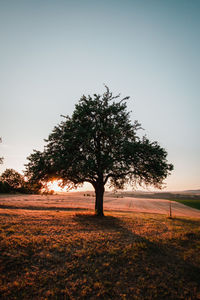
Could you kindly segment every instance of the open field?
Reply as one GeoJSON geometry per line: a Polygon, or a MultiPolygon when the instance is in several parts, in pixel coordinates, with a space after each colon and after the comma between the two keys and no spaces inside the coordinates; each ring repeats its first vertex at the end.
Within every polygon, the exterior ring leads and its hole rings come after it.
{"type": "MultiPolygon", "coordinates": [[[[46,196],[42,195],[0,195],[0,208],[8,208],[13,209],[17,208],[26,209],[43,209],[48,208],[48,210],[65,210],[70,208],[77,209],[94,209],[94,202],[95,200],[93,192],[72,192],[67,194],[59,195],[50,195],[46,196]]],[[[104,208],[107,210],[121,211],[125,211],[130,212],[130,211],[151,213],[157,213],[162,214],[169,215],[169,207],[170,201],[167,199],[143,198],[133,197],[124,195],[120,196],[113,196],[112,193],[106,193],[104,200],[104,208]]],[[[178,202],[171,201],[172,211],[173,216],[180,216],[189,217],[200,218],[200,211],[184,205],[178,202]]]]}
{"type": "MultiPolygon", "coordinates": [[[[178,202],[193,208],[198,209],[200,210],[200,190],[187,190],[189,191],[175,192],[137,192],[139,191],[132,192],[134,191],[130,192],[125,191],[118,193],[118,197],[129,197],[133,198],[158,199],[169,200],[178,202]]],[[[109,193],[110,196],[115,197],[116,197],[116,193],[109,193]]]]}
{"type": "Polygon", "coordinates": [[[192,199],[173,199],[173,201],[176,201],[183,204],[199,210],[200,210],[200,200],[192,199]]]}
{"type": "MultiPolygon", "coordinates": [[[[200,219],[181,216],[171,219],[167,218],[167,214],[144,213],[125,207],[120,211],[117,206],[111,211],[114,200],[109,210],[105,209],[106,217],[100,218],[93,215],[94,198],[73,193],[67,200],[59,196],[14,196],[5,201],[5,197],[0,197],[0,299],[123,299],[200,299],[200,219]],[[77,198],[77,202],[72,203],[77,198]]],[[[109,204],[111,199],[106,198],[105,206],[109,204]]]]}

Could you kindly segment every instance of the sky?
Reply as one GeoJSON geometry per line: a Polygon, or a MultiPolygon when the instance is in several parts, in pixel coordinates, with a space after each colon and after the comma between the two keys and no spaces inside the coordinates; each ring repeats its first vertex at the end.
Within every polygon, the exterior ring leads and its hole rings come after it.
{"type": "Polygon", "coordinates": [[[121,93],[122,97],[129,96],[128,108],[131,112],[131,121],[138,120],[142,125],[144,132],[151,141],[156,141],[168,151],[168,161],[175,166],[172,175],[167,178],[165,190],[175,191],[200,188],[200,124],[199,120],[200,104],[200,0],[86,0],[55,0],[17,0],[0,0],[0,136],[2,140],[0,147],[0,156],[4,156],[4,163],[0,167],[0,174],[8,167],[23,172],[26,159],[35,149],[42,150],[44,146],[44,140],[51,132],[54,126],[61,122],[61,115],[71,115],[75,105],[83,94],[105,93],[105,83],[115,95],[121,93]]]}

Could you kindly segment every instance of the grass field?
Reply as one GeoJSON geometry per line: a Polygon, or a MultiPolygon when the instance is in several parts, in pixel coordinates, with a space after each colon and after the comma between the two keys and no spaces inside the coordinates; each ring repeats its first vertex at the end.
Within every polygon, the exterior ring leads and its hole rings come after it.
{"type": "Polygon", "coordinates": [[[169,219],[165,215],[117,212],[107,211],[104,218],[95,217],[91,210],[74,210],[64,211],[54,210],[48,211],[45,207],[44,210],[0,209],[0,299],[149,299],[200,299],[200,219],[183,218],[169,219]]]}
{"type": "Polygon", "coordinates": [[[193,208],[198,209],[200,210],[200,201],[199,199],[195,200],[197,199],[172,199],[172,200],[183,204],[193,208]]]}
{"type": "MultiPolygon", "coordinates": [[[[136,193],[130,192],[121,192],[120,195],[124,197],[127,197],[125,196],[136,198],[136,197],[141,198],[161,199],[167,199],[169,200],[178,202],[190,207],[200,210],[200,194],[199,190],[196,190],[196,193],[194,190],[193,193],[188,191],[187,193],[181,192],[177,193],[179,192],[166,192],[158,193],[160,192],[155,193],[135,192],[136,193]]],[[[110,194],[113,196],[115,196],[115,194],[110,194]]]]}
{"type": "MultiPolygon", "coordinates": [[[[154,192],[150,193],[144,192],[128,192],[124,191],[119,194],[120,195],[123,197],[127,197],[125,196],[136,198],[142,198],[161,199],[167,199],[169,200],[178,202],[190,207],[200,210],[200,191],[198,190],[194,191],[180,192],[154,192]]],[[[112,196],[116,196],[117,195],[113,193],[112,196]]]]}

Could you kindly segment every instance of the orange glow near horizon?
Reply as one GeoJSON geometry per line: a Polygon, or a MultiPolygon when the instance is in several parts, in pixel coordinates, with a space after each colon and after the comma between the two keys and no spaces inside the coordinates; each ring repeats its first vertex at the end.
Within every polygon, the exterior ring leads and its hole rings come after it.
{"type": "Polygon", "coordinates": [[[69,192],[84,191],[93,190],[93,188],[91,184],[87,183],[86,183],[81,187],[80,187],[77,189],[70,189],[69,191],[66,185],[63,189],[60,185],[58,184],[62,182],[62,180],[58,180],[54,179],[54,180],[48,182],[47,185],[48,191],[54,190],[52,191],[60,193],[67,192],[71,191],[69,192]]]}
{"type": "Polygon", "coordinates": [[[49,191],[53,190],[55,192],[66,192],[67,190],[67,188],[66,187],[62,188],[63,187],[59,186],[59,182],[60,183],[62,182],[59,180],[54,180],[49,182],[48,182],[47,186],[49,191]]]}

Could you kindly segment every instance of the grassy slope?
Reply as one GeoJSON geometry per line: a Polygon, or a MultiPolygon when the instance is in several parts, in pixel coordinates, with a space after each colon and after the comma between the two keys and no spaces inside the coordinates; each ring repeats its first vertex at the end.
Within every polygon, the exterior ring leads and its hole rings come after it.
{"type": "Polygon", "coordinates": [[[172,200],[183,204],[193,208],[198,209],[200,210],[200,200],[192,199],[170,199],[172,200]]]}
{"type": "MultiPolygon", "coordinates": [[[[121,192],[120,194],[123,196],[138,197],[142,198],[161,199],[167,199],[169,200],[178,202],[190,207],[200,210],[200,195],[199,190],[196,191],[199,193],[186,193],[182,192],[178,193],[165,192],[159,193],[160,192],[154,193],[149,193],[151,194],[139,192],[132,193],[134,192],[121,192]]],[[[116,196],[115,194],[111,194],[109,195],[116,196]]]]}
{"type": "Polygon", "coordinates": [[[3,299],[146,299],[198,299],[200,295],[200,234],[199,230],[200,220],[184,219],[168,219],[164,216],[151,214],[121,213],[107,212],[106,218],[97,218],[89,211],[85,212],[69,211],[37,211],[7,210],[0,210],[0,294],[3,299]]]}

